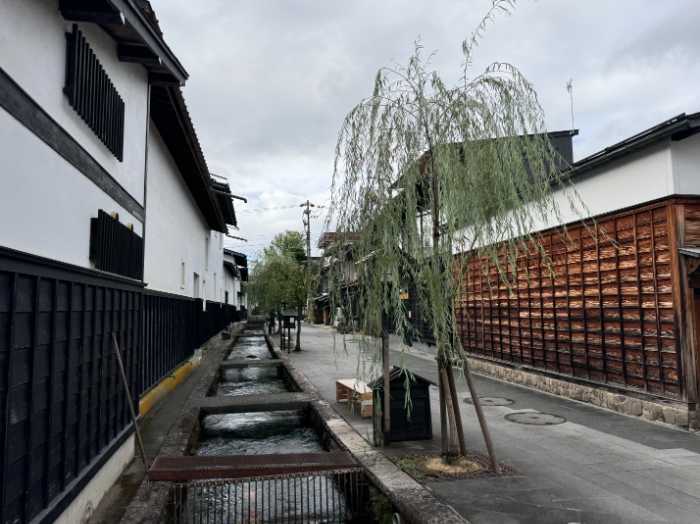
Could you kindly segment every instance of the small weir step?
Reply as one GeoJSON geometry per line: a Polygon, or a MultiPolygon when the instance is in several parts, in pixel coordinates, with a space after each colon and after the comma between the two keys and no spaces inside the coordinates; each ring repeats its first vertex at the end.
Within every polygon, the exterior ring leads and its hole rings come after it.
{"type": "Polygon", "coordinates": [[[358,467],[358,463],[349,453],[342,451],[332,452],[262,455],[216,456],[160,456],[156,458],[148,472],[149,480],[180,482],[192,480],[219,479],[234,479],[238,478],[274,476],[296,473],[319,472],[358,467]]]}
{"type": "Polygon", "coordinates": [[[222,361],[221,365],[221,369],[235,369],[251,367],[275,367],[283,364],[283,361],[279,359],[255,360],[249,359],[230,359],[222,361]]]}
{"type": "Polygon", "coordinates": [[[311,395],[306,393],[294,392],[280,393],[238,396],[221,396],[207,397],[203,398],[198,402],[198,406],[204,414],[215,414],[238,413],[266,411],[289,410],[302,409],[308,406],[315,398],[311,395]]]}

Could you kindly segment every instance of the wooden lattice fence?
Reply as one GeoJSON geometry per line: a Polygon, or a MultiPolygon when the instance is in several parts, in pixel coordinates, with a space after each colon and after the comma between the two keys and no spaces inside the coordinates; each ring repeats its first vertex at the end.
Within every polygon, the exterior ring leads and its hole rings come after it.
{"type": "MultiPolygon", "coordinates": [[[[498,264],[488,258],[465,254],[462,291],[455,304],[460,336],[465,350],[475,355],[574,377],[585,381],[639,390],[654,396],[675,399],[684,398],[681,311],[676,207],[669,201],[603,217],[585,226],[581,224],[540,233],[541,251],[524,242],[516,258],[501,252],[498,264]]],[[[697,206],[685,206],[686,232],[694,231],[697,224],[690,219],[699,215],[697,206]]]]}

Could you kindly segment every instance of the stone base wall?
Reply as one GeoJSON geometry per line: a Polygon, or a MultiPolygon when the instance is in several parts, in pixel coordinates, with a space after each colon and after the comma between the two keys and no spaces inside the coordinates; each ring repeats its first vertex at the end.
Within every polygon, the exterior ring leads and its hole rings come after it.
{"type": "Polygon", "coordinates": [[[469,358],[470,369],[474,372],[492,377],[507,382],[533,388],[548,393],[567,398],[588,403],[627,415],[639,417],[653,421],[659,421],[688,429],[691,414],[687,406],[680,403],[649,400],[622,393],[606,390],[600,387],[584,385],[558,378],[548,376],[529,370],[500,364],[476,358],[469,358]]]}

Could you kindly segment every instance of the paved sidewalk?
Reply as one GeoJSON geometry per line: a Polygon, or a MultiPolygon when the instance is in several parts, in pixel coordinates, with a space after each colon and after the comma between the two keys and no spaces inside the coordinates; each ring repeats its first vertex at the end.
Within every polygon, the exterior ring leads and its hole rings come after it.
{"type": "MultiPolygon", "coordinates": [[[[700,439],[695,434],[633,418],[480,376],[474,378],[480,395],[505,397],[514,401],[509,407],[485,407],[499,461],[511,464],[518,473],[510,476],[448,481],[432,481],[427,484],[436,495],[450,504],[473,523],[657,523],[694,524],[700,522],[700,439]],[[504,415],[528,410],[542,411],[566,418],[566,423],[550,426],[523,425],[505,420],[504,415]]],[[[336,335],[330,327],[304,325],[302,331],[302,352],[291,354],[292,362],[314,383],[324,397],[334,405],[335,379],[376,376],[379,364],[373,361],[377,348],[359,348],[356,340],[349,336],[336,335]]],[[[434,360],[429,349],[420,346],[407,353],[392,352],[394,365],[403,358],[403,364],[414,372],[437,382],[434,360]]],[[[439,412],[436,390],[431,393],[434,440],[392,444],[387,453],[400,453],[409,450],[439,450],[439,412]]],[[[468,447],[481,453],[485,452],[474,409],[468,404],[461,404],[468,447]]],[[[349,415],[345,407],[336,406],[339,412],[366,438],[371,441],[371,420],[349,415]]],[[[463,378],[458,378],[457,387],[461,398],[469,398],[463,378]]]]}

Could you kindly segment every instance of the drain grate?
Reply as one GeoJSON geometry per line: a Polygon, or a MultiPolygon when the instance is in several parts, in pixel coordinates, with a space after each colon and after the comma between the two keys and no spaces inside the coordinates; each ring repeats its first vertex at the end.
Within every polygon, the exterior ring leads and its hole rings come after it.
{"type": "MultiPolygon", "coordinates": [[[[514,404],[514,400],[503,397],[487,396],[479,396],[480,401],[482,406],[508,406],[514,404]]],[[[469,397],[464,399],[464,403],[473,404],[473,400],[469,397]]]]}
{"type": "Polygon", "coordinates": [[[512,422],[521,424],[530,425],[546,426],[551,425],[557,425],[566,422],[565,418],[560,416],[548,413],[532,411],[533,412],[521,412],[505,415],[505,419],[512,422]]]}

